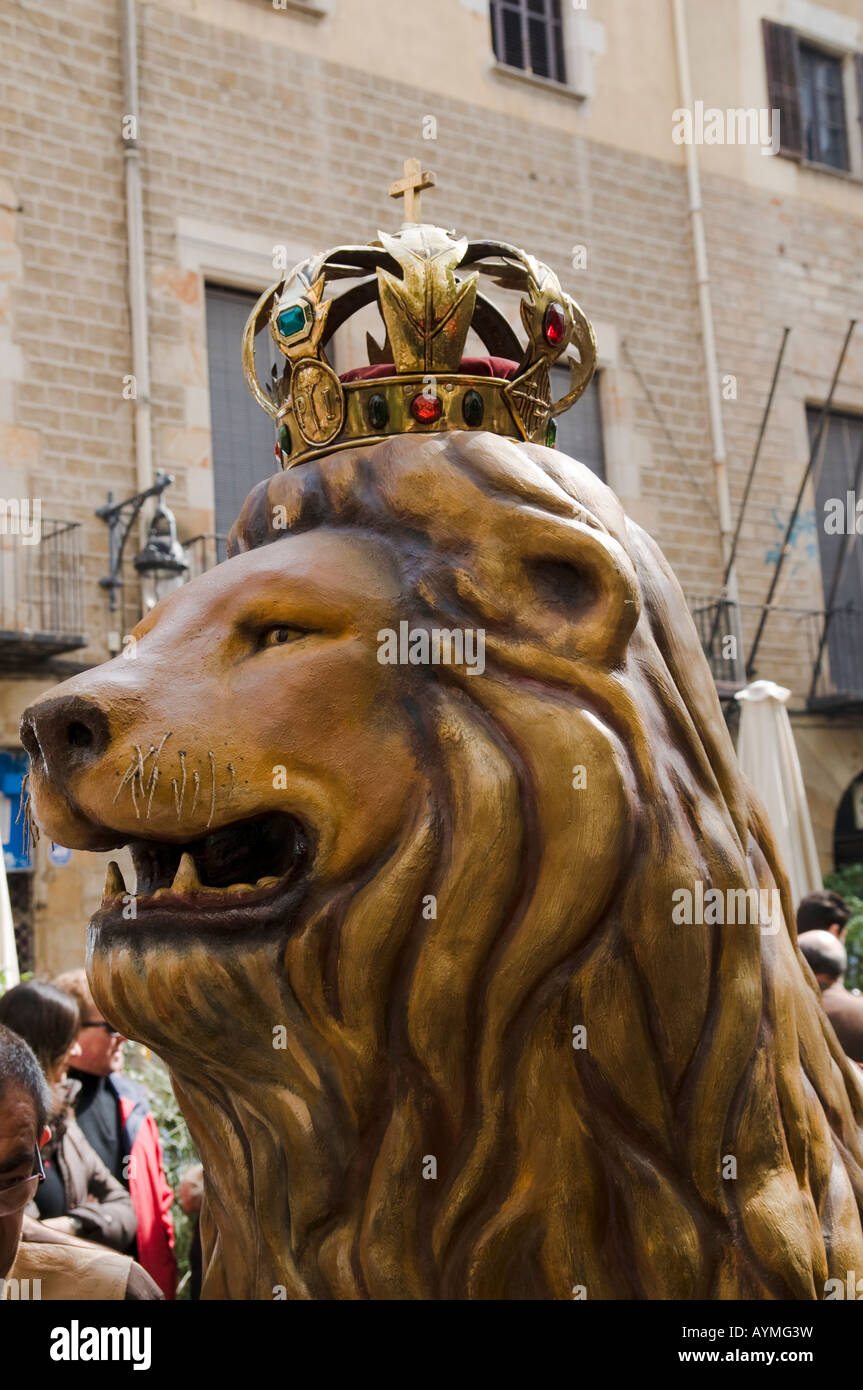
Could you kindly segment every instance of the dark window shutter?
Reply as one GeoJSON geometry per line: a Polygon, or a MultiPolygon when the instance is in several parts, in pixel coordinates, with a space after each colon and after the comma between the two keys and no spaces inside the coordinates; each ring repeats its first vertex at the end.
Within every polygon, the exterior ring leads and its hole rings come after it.
{"type": "Polygon", "coordinates": [[[764,19],[762,23],[764,42],[769,107],[780,111],[780,153],[801,159],[803,152],[801,110],[798,65],[797,36],[793,28],[764,19]]]}

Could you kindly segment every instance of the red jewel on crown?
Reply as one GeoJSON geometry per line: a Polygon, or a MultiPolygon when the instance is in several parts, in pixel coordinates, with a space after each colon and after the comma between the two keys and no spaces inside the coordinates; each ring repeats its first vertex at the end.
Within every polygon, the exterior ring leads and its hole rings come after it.
{"type": "Polygon", "coordinates": [[[566,316],[563,308],[558,302],[551,302],[545,312],[543,323],[543,333],[546,340],[551,346],[556,346],[562,342],[566,331],[566,316]]]}
{"type": "Polygon", "coordinates": [[[424,424],[432,423],[439,419],[442,409],[442,403],[438,396],[427,392],[423,392],[414,397],[410,405],[411,414],[417,422],[424,424]]]}

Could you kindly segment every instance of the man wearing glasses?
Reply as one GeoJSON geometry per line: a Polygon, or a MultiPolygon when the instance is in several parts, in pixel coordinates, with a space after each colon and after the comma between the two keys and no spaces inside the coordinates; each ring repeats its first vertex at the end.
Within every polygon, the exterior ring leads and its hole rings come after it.
{"type": "Polygon", "coordinates": [[[25,1216],[25,1210],[45,1176],[40,1150],[51,1136],[46,1123],[52,1099],[36,1058],[26,1042],[0,1024],[0,1301],[23,1296],[52,1300],[156,1300],[163,1297],[153,1280],[129,1257],[51,1230],[25,1216]]]}
{"type": "Polygon", "coordinates": [[[77,1000],[83,1022],[78,1037],[81,1053],[68,1075],[82,1084],[74,1103],[78,1125],[114,1176],[128,1188],[135,1210],[137,1226],[135,1257],[155,1280],[167,1298],[174,1298],[176,1279],[173,1224],[170,1215],[173,1193],[164,1174],[159,1132],[144,1088],[123,1074],[123,1046],[127,1040],[106,1021],[94,1003],[84,970],[73,970],[60,975],[53,983],[77,1000]]]}

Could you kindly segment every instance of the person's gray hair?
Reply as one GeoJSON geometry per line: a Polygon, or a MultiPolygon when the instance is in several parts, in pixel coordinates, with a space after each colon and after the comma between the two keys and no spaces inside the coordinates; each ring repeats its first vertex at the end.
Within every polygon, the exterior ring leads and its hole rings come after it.
{"type": "Polygon", "coordinates": [[[844,947],[838,937],[826,930],[814,930],[801,934],[798,939],[798,946],[815,974],[822,974],[838,979],[845,975],[847,967],[847,955],[844,947]]]}

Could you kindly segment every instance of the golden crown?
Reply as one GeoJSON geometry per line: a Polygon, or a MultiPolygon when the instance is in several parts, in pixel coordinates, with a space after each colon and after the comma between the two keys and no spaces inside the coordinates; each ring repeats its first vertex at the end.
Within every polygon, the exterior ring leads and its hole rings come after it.
{"type": "Polygon", "coordinates": [[[363,246],[343,246],[303,261],[261,295],[247,321],[243,339],[243,368],[252,393],[276,424],[276,454],[283,467],[292,467],[314,456],[404,433],[480,428],[515,439],[554,444],[555,418],[582,394],[596,369],[596,346],[591,324],[549,268],[518,248],[494,241],[472,242],[419,220],[419,191],[434,184],[434,174],[423,173],[417,160],[405,162],[405,178],[390,187],[391,196],[404,196],[407,219],[397,234],[378,233],[379,240],[363,246]],[[349,318],[370,304],[377,304],[386,330],[383,346],[367,333],[368,363],[337,375],[325,353],[335,333],[349,318]],[[503,289],[521,293],[520,316],[528,340],[524,345],[502,312],[478,289],[481,274],[503,289]],[[255,365],[255,339],[267,327],[285,362],[282,372],[274,365],[270,381],[260,382],[255,365]],[[550,369],[571,346],[569,390],[555,402],[551,397],[550,369]],[[466,341],[472,329],[488,356],[464,356],[466,341]],[[324,293],[338,281],[356,281],[336,295],[324,293]]]}

